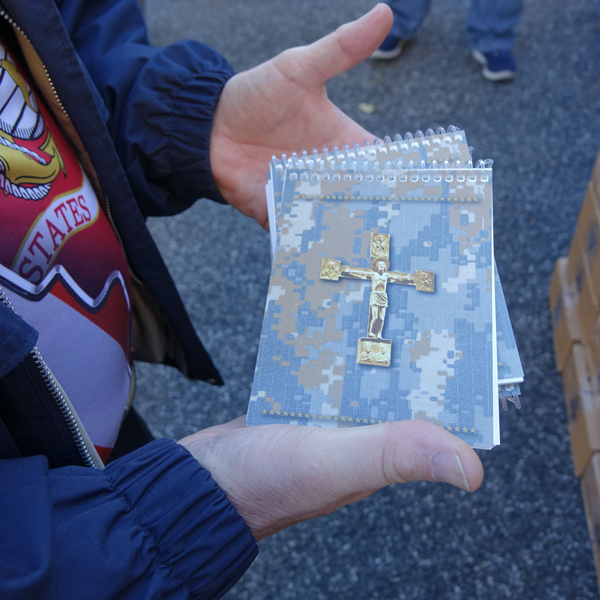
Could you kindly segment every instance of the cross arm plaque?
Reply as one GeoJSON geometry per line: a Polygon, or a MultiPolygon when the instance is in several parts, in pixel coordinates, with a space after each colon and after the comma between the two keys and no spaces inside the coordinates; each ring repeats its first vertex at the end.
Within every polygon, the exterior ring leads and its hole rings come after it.
{"type": "MultiPolygon", "coordinates": [[[[338,281],[340,277],[365,280],[370,279],[379,271],[376,263],[383,262],[382,259],[374,259],[372,269],[356,267],[352,267],[342,264],[341,261],[333,259],[322,259],[320,278],[325,280],[338,281]]],[[[386,276],[386,283],[394,283],[415,286],[417,291],[430,292],[435,292],[434,279],[434,271],[418,270],[413,274],[391,271],[387,271],[387,267],[381,270],[386,276]]]]}

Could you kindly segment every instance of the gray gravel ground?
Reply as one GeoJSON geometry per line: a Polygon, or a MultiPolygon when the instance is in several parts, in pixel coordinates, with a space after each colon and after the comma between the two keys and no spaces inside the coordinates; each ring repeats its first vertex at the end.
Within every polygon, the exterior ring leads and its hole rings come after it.
{"type": "MultiPolygon", "coordinates": [[[[436,0],[416,40],[399,60],[383,64],[368,61],[332,81],[327,89],[333,101],[377,136],[455,124],[466,130],[476,158],[494,158],[496,257],[526,374],[522,411],[511,409],[501,415],[502,446],[480,454],[487,474],[481,490],[471,496],[443,484],[411,484],[383,490],[365,501],[281,533],[261,543],[260,557],[227,597],[233,599],[453,599],[598,599],[598,590],[578,480],[573,475],[560,378],[554,367],[547,290],[555,259],[567,253],[590,172],[600,145],[600,3],[583,0],[527,0],[515,53],[519,62],[518,78],[511,84],[493,84],[483,79],[463,40],[468,0],[436,0]],[[368,115],[359,111],[360,102],[374,103],[376,111],[368,115]]],[[[269,275],[269,238],[256,224],[226,207],[202,200],[180,217],[151,221],[151,226],[196,326],[226,381],[224,388],[186,382],[174,369],[139,364],[138,406],[156,434],[177,438],[244,413],[249,395],[269,275]],[[227,284],[216,268],[216,258],[229,274],[227,284]],[[223,240],[230,242],[230,251],[222,252],[223,240]]],[[[152,41],[159,46],[183,38],[197,38],[221,51],[238,71],[249,68],[291,46],[309,43],[374,6],[371,0],[320,1],[247,0],[145,0],[152,41]]]]}

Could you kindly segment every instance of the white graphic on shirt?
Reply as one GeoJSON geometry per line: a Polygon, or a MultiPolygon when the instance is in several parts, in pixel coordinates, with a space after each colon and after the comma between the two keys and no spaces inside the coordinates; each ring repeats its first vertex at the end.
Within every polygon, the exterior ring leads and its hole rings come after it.
{"type": "Polygon", "coordinates": [[[128,339],[117,339],[102,327],[102,311],[108,311],[111,322],[115,306],[109,304],[111,299],[131,307],[122,275],[116,270],[110,274],[100,294],[95,298],[88,296],[75,282],[63,266],[55,266],[39,285],[34,285],[0,264],[0,282],[11,291],[10,298],[15,311],[39,332],[37,347],[74,406],[95,446],[106,448],[113,447],[131,390],[132,374],[127,355],[128,339]]]}
{"type": "Polygon", "coordinates": [[[43,117],[39,110],[34,94],[18,71],[16,66],[4,46],[0,42],[0,187],[6,194],[27,200],[41,200],[49,193],[52,182],[60,172],[66,173],[65,164],[50,132],[45,125],[43,117]],[[33,148],[26,148],[22,142],[37,142],[33,148]]]}

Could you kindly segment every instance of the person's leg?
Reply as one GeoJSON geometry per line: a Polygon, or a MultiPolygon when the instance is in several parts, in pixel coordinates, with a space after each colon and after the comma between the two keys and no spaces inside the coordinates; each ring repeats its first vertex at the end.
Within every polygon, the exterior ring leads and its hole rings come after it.
{"type": "Polygon", "coordinates": [[[391,59],[397,57],[401,52],[404,45],[407,40],[411,39],[423,20],[429,7],[430,0],[386,0],[394,15],[394,20],[390,32],[378,50],[373,53],[371,58],[378,59],[391,59]]]}
{"type": "Polygon", "coordinates": [[[520,20],[523,8],[523,0],[472,0],[471,7],[467,20],[466,36],[473,49],[485,53],[497,50],[511,50],[516,39],[515,28],[520,20]]]}
{"type": "Polygon", "coordinates": [[[387,0],[387,3],[390,7],[394,15],[394,21],[389,34],[399,39],[407,40],[412,38],[414,34],[422,22],[429,8],[430,0],[387,0]]]}
{"type": "Polygon", "coordinates": [[[470,44],[473,56],[483,67],[482,71],[485,78],[494,81],[511,80],[515,75],[517,65],[511,51],[516,38],[515,29],[522,15],[523,0],[472,0],[471,8],[468,16],[466,34],[470,44]]]}

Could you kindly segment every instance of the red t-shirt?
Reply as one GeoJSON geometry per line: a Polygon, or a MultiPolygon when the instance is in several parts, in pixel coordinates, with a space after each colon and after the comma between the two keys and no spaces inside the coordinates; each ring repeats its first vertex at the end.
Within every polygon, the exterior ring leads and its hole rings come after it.
{"type": "Polygon", "coordinates": [[[75,153],[51,114],[37,97],[26,73],[0,42],[0,282],[18,314],[39,331],[38,348],[70,399],[102,458],[107,458],[114,444],[124,413],[132,381],[132,362],[130,346],[130,278],[126,258],[119,241],[75,153]]]}

